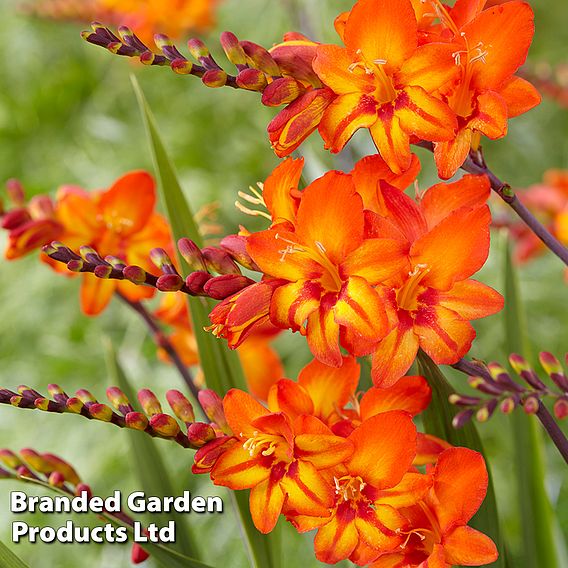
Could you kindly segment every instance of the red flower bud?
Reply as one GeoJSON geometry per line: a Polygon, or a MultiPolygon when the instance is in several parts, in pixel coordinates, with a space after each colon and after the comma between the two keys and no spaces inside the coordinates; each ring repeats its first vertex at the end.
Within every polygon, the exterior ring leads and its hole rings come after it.
{"type": "Polygon", "coordinates": [[[247,287],[255,283],[253,280],[242,275],[230,274],[224,275],[212,278],[205,283],[204,288],[205,294],[213,299],[222,300],[247,287]]]}
{"type": "Polygon", "coordinates": [[[190,443],[194,448],[200,448],[209,442],[215,439],[216,435],[214,429],[208,424],[200,422],[195,422],[188,427],[187,436],[190,443]]]}
{"type": "Polygon", "coordinates": [[[283,77],[275,80],[264,89],[261,100],[265,106],[273,107],[291,103],[304,93],[306,89],[297,81],[290,77],[283,77]]]}

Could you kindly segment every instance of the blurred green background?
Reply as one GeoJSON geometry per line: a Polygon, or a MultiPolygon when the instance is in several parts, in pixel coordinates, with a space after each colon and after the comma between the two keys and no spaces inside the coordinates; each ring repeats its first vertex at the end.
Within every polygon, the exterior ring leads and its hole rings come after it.
{"type": "MultiPolygon", "coordinates": [[[[208,90],[192,77],[181,77],[164,68],[145,68],[80,41],[81,25],[39,20],[20,13],[14,0],[0,0],[0,50],[4,57],[0,77],[0,182],[13,176],[23,180],[29,195],[54,191],[60,184],[76,184],[90,189],[103,188],[129,169],[153,167],[128,74],[135,73],[150,103],[193,208],[219,200],[222,224],[232,233],[241,222],[254,229],[254,223],[233,208],[236,191],[265,178],[278,161],[268,146],[265,128],[274,113],[260,105],[255,94],[228,89],[208,90]]],[[[78,282],[55,275],[32,255],[20,262],[0,262],[0,385],[11,388],[24,383],[44,392],[47,384],[58,383],[68,391],[87,387],[102,399],[108,382],[104,365],[102,336],[111,336],[136,387],[152,387],[158,394],[182,386],[174,370],[156,361],[155,350],[140,322],[116,302],[98,319],[87,319],[78,308],[78,282]]],[[[57,416],[2,407],[0,411],[0,446],[17,450],[26,446],[55,453],[70,461],[98,494],[106,495],[118,488],[127,493],[138,488],[127,436],[118,429],[68,416],[57,416]]],[[[486,156],[495,171],[517,188],[539,181],[548,168],[568,168],[568,112],[546,99],[538,109],[512,121],[507,139],[486,145],[486,156]]],[[[351,6],[349,0],[224,0],[220,6],[218,32],[225,29],[267,46],[279,40],[284,32],[307,23],[318,39],[334,42],[333,17],[351,6]]],[[[567,351],[568,300],[560,262],[548,255],[521,269],[520,276],[534,351],[548,350],[560,355],[567,351]]],[[[524,566],[520,551],[519,508],[508,418],[499,415],[480,427],[495,478],[498,505],[515,566],[524,566]]],[[[12,548],[33,567],[51,564],[61,568],[83,566],[119,567],[128,565],[129,547],[117,545],[24,545],[12,548]]],[[[530,56],[532,61],[565,62],[568,37],[566,0],[535,2],[537,32],[530,56]]],[[[202,516],[190,520],[201,541],[207,544],[206,561],[216,566],[247,566],[233,515],[229,510],[221,518],[202,516]]],[[[347,152],[335,158],[324,152],[316,135],[302,148],[308,160],[307,177],[312,179],[331,167],[344,168],[357,155],[371,151],[365,133],[358,133],[347,152]]],[[[548,443],[546,486],[564,535],[568,534],[568,478],[555,448],[548,443]]],[[[472,356],[504,361],[502,315],[480,321],[472,356]]],[[[188,485],[191,454],[164,442],[156,442],[181,490],[188,485]]],[[[302,339],[288,334],[277,342],[290,378],[310,359],[302,339]]],[[[493,251],[480,279],[503,291],[503,248],[495,234],[493,251]]],[[[8,511],[8,492],[23,486],[3,480],[0,485],[0,540],[9,544],[11,523],[17,518],[8,511]]],[[[304,556],[301,566],[315,566],[308,536],[286,551],[287,566],[304,556]]],[[[424,153],[420,186],[424,189],[436,180],[429,155],[424,153]]],[[[203,478],[201,492],[217,493],[203,478]]],[[[33,524],[50,523],[36,515],[28,521],[33,524]]],[[[455,378],[462,391],[468,390],[462,377],[455,378]]],[[[215,31],[208,42],[217,53],[215,31]]],[[[0,247],[4,248],[5,234],[1,234],[0,247]]]]}

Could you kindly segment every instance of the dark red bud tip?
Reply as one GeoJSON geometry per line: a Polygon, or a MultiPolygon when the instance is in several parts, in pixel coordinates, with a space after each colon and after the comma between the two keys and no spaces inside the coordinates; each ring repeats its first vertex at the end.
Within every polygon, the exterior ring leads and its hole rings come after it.
{"type": "Polygon", "coordinates": [[[186,397],[179,390],[169,390],[166,394],[166,398],[175,415],[181,420],[187,424],[194,422],[195,417],[192,405],[186,397]]]}
{"type": "Polygon", "coordinates": [[[179,291],[183,287],[184,281],[180,275],[174,274],[164,274],[157,279],[156,286],[157,289],[163,292],[172,292],[179,291]]]}
{"type": "Polygon", "coordinates": [[[145,551],[139,544],[135,543],[132,545],[131,556],[131,562],[136,565],[142,563],[147,560],[151,555],[145,551]]]}
{"type": "Polygon", "coordinates": [[[143,389],[138,392],[138,400],[144,411],[148,416],[152,416],[156,414],[162,414],[162,409],[160,403],[155,395],[151,390],[147,389],[143,389]]]}
{"type": "Polygon", "coordinates": [[[234,294],[255,283],[254,281],[247,277],[240,275],[228,274],[212,278],[207,281],[204,287],[205,294],[214,299],[218,300],[222,300],[234,294]]]}
{"type": "Polygon", "coordinates": [[[112,272],[112,266],[102,265],[100,265],[95,267],[94,272],[95,276],[102,279],[108,279],[110,276],[112,272]]]}
{"type": "Polygon", "coordinates": [[[474,409],[468,409],[458,413],[453,419],[452,422],[453,427],[457,429],[461,428],[470,421],[474,413],[474,409]]]}
{"type": "Polygon", "coordinates": [[[190,53],[195,59],[199,60],[200,58],[209,56],[210,52],[204,43],[200,40],[196,38],[192,38],[188,41],[187,46],[190,53]]]}
{"type": "Polygon", "coordinates": [[[288,104],[295,100],[305,92],[305,88],[293,78],[289,77],[283,77],[275,80],[266,87],[263,92],[261,102],[266,106],[273,107],[288,104]]]}
{"type": "Polygon", "coordinates": [[[539,411],[540,403],[539,398],[530,394],[525,400],[523,404],[524,409],[527,414],[535,414],[539,411]]]}
{"type": "Polygon", "coordinates": [[[226,31],[221,34],[220,41],[222,47],[229,61],[235,65],[246,65],[247,62],[245,53],[236,36],[231,32],[226,31]]]}
{"type": "Polygon", "coordinates": [[[159,435],[166,437],[175,437],[180,431],[180,427],[177,421],[171,416],[167,414],[156,414],[151,417],[149,424],[159,435]]]}
{"type": "Polygon", "coordinates": [[[220,248],[226,252],[241,265],[251,270],[260,272],[258,265],[253,260],[247,252],[246,245],[247,238],[242,235],[230,235],[223,238],[220,243],[220,248]]]}
{"type": "Polygon", "coordinates": [[[55,471],[50,474],[48,481],[49,485],[55,487],[62,487],[65,482],[65,478],[64,476],[61,472],[55,471]]]}
{"type": "Polygon", "coordinates": [[[125,422],[127,427],[131,429],[143,431],[147,428],[149,423],[148,419],[144,414],[137,412],[129,412],[125,417],[125,422]]]}
{"type": "Polygon", "coordinates": [[[215,247],[205,247],[201,252],[209,271],[218,273],[219,274],[241,274],[240,269],[231,256],[225,251],[215,247]]]}
{"type": "Polygon", "coordinates": [[[209,424],[198,422],[192,424],[188,427],[187,436],[189,441],[194,448],[200,448],[209,442],[215,439],[216,435],[214,429],[209,424]]]}
{"type": "Polygon", "coordinates": [[[178,58],[171,61],[170,66],[173,71],[178,74],[183,75],[190,75],[193,69],[193,63],[186,59],[182,58],[178,58]]]}
{"type": "Polygon", "coordinates": [[[211,69],[204,73],[202,77],[202,81],[205,86],[212,88],[219,88],[225,86],[227,82],[228,77],[227,73],[220,69],[211,69]]]}
{"type": "Polygon", "coordinates": [[[145,283],[146,279],[146,272],[140,267],[135,265],[126,266],[123,270],[123,274],[126,279],[135,284],[140,285],[145,283]]]}
{"type": "Polygon", "coordinates": [[[30,221],[31,221],[31,217],[27,209],[23,208],[17,208],[19,209],[14,209],[4,215],[2,219],[1,227],[6,230],[10,231],[15,229],[21,226],[30,221]]]}
{"type": "Polygon", "coordinates": [[[558,420],[562,420],[568,417],[568,398],[559,398],[555,403],[553,408],[554,414],[558,420]]]}
{"type": "Polygon", "coordinates": [[[240,71],[236,78],[236,82],[239,87],[247,90],[258,91],[262,91],[267,85],[267,80],[266,76],[263,72],[256,69],[247,68],[240,71]]]}
{"type": "Polygon", "coordinates": [[[75,491],[75,495],[77,496],[81,496],[85,491],[87,494],[87,499],[89,500],[91,499],[93,495],[92,490],[89,485],[88,485],[84,483],[80,483],[76,486],[75,491]]]}
{"type": "Polygon", "coordinates": [[[188,275],[185,282],[188,289],[191,294],[198,295],[204,295],[204,286],[208,280],[212,279],[212,275],[207,272],[201,271],[197,271],[188,275]]]}

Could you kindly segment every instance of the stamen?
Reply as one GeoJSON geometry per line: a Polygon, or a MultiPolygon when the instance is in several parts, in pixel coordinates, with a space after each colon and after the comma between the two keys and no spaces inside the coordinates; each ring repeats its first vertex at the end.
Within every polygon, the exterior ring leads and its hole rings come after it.
{"type": "Polygon", "coordinates": [[[270,215],[264,211],[254,210],[251,209],[245,206],[238,201],[236,201],[235,204],[236,208],[240,210],[242,212],[249,215],[254,216],[261,216],[269,220],[269,221],[273,221],[270,215]]]}
{"type": "MultiPolygon", "coordinates": [[[[254,205],[258,205],[267,210],[267,207],[263,197],[262,192],[264,186],[260,182],[256,184],[260,191],[249,185],[249,190],[252,195],[250,195],[242,191],[238,192],[239,197],[245,201],[254,205]]],[[[238,201],[236,201],[235,206],[244,213],[253,216],[262,216],[272,222],[272,217],[265,211],[253,209],[247,207],[238,201]]]]}

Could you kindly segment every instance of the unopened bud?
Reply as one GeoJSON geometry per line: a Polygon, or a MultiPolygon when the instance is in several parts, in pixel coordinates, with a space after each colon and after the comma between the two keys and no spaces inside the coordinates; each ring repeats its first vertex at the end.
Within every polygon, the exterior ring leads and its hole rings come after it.
{"type": "Polygon", "coordinates": [[[269,52],[263,47],[255,43],[248,41],[239,42],[250,62],[252,62],[253,66],[267,74],[268,76],[277,77],[281,75],[281,70],[269,52]]]}
{"type": "Polygon", "coordinates": [[[216,435],[214,429],[208,424],[200,422],[195,422],[188,427],[187,436],[190,443],[194,448],[200,448],[209,442],[215,439],[216,435]]]}
{"type": "Polygon", "coordinates": [[[222,300],[234,294],[255,283],[254,281],[247,277],[241,275],[231,274],[227,274],[221,276],[215,277],[207,281],[204,287],[205,294],[210,297],[217,300],[222,300]]]}
{"type": "Polygon", "coordinates": [[[298,98],[305,92],[305,88],[297,81],[290,77],[282,77],[284,78],[279,78],[267,85],[263,92],[261,100],[262,104],[270,107],[274,107],[291,103],[298,98]]]}
{"type": "Polygon", "coordinates": [[[14,230],[28,222],[31,221],[31,217],[27,209],[23,208],[18,208],[10,211],[3,216],[1,226],[4,230],[10,231],[14,230]]]}
{"type": "Polygon", "coordinates": [[[218,425],[221,430],[228,434],[232,432],[231,431],[226,420],[223,407],[223,401],[216,392],[210,389],[201,389],[198,394],[199,403],[210,420],[218,425]]]}
{"type": "Polygon", "coordinates": [[[162,414],[162,408],[159,401],[155,395],[151,390],[147,389],[143,389],[138,392],[138,398],[139,402],[147,416],[152,416],[158,414],[162,414]]]}
{"type": "Polygon", "coordinates": [[[182,238],[177,241],[178,249],[181,255],[193,271],[206,271],[207,269],[201,250],[195,243],[195,242],[187,238],[182,238]]]}
{"type": "Polygon", "coordinates": [[[76,395],[84,404],[91,403],[95,403],[99,402],[97,400],[88,390],[84,389],[80,389],[76,391],[76,395]]]}
{"type": "Polygon", "coordinates": [[[113,407],[124,415],[128,414],[129,412],[133,412],[133,408],[130,403],[128,399],[121,389],[117,387],[109,387],[106,392],[107,397],[113,406],[113,407]]]}
{"type": "Polygon", "coordinates": [[[470,421],[474,413],[473,409],[467,409],[455,415],[452,421],[452,424],[455,429],[459,429],[461,428],[470,421]]]}
{"type": "Polygon", "coordinates": [[[49,394],[55,401],[64,403],[69,398],[68,396],[59,385],[54,384],[50,384],[46,387],[49,394]]]}
{"type": "Polygon", "coordinates": [[[205,262],[210,272],[215,272],[219,274],[242,274],[238,266],[229,254],[223,250],[215,247],[207,247],[202,250],[202,252],[205,262]]]}
{"type": "Polygon", "coordinates": [[[150,258],[155,265],[166,274],[178,274],[173,263],[166,251],[162,248],[155,248],[150,251],[150,258]]]}
{"type": "Polygon", "coordinates": [[[14,470],[15,470],[22,465],[22,461],[20,459],[16,454],[11,451],[7,449],[0,449],[0,462],[8,468],[14,470]]]}
{"type": "Polygon", "coordinates": [[[65,479],[63,475],[59,472],[55,471],[49,475],[48,482],[50,486],[60,488],[61,486],[62,488],[65,483],[65,479]]]}
{"type": "Polygon", "coordinates": [[[532,369],[524,357],[518,354],[514,353],[509,356],[509,361],[511,366],[516,373],[520,375],[524,371],[528,371],[532,369]]]}
{"type": "Polygon", "coordinates": [[[125,422],[127,427],[131,429],[143,431],[147,429],[149,423],[148,419],[144,414],[137,412],[129,412],[125,417],[125,422]]]}
{"type": "Polygon", "coordinates": [[[26,466],[22,465],[16,469],[16,473],[18,477],[23,478],[33,479],[37,479],[37,478],[26,466]]]}
{"type": "Polygon", "coordinates": [[[550,375],[553,373],[563,373],[563,369],[558,359],[552,354],[548,352],[541,352],[539,355],[539,359],[542,366],[548,375],[550,375]]]}
{"type": "Polygon", "coordinates": [[[43,458],[43,457],[34,450],[29,448],[24,449],[20,450],[19,454],[24,463],[39,473],[46,474],[51,473],[53,470],[47,462],[43,458]]]}
{"type": "Polygon", "coordinates": [[[43,219],[52,218],[55,212],[54,205],[52,199],[47,195],[36,195],[30,199],[28,205],[28,209],[33,219],[43,219]]]}
{"type": "Polygon", "coordinates": [[[150,426],[159,434],[164,437],[175,437],[180,431],[180,427],[177,421],[171,416],[167,414],[156,414],[151,417],[149,422],[150,426]]]}
{"type": "Polygon", "coordinates": [[[568,417],[568,399],[563,397],[558,399],[555,403],[553,409],[554,414],[558,420],[562,420],[568,417]]]}
{"type": "Polygon", "coordinates": [[[73,485],[79,484],[81,480],[79,476],[73,467],[68,463],[62,459],[55,455],[48,453],[44,453],[42,456],[45,461],[48,462],[53,471],[56,471],[60,473],[64,476],[65,480],[73,485]]]}
{"type": "Polygon", "coordinates": [[[198,295],[204,295],[204,287],[207,281],[211,279],[212,275],[207,272],[201,271],[193,272],[187,276],[185,282],[186,286],[191,294],[198,295]]]}
{"type": "Polygon", "coordinates": [[[158,278],[156,282],[156,288],[163,292],[175,292],[180,290],[184,286],[184,281],[182,277],[176,274],[164,274],[158,278]]]}
{"type": "Polygon", "coordinates": [[[110,276],[112,272],[112,266],[106,265],[99,265],[95,267],[94,272],[95,276],[102,279],[108,279],[110,276]]]}
{"type": "Polygon", "coordinates": [[[247,251],[246,246],[247,237],[240,235],[230,235],[223,238],[220,243],[220,248],[226,252],[241,265],[253,271],[260,271],[259,267],[253,260],[247,251]]]}
{"type": "Polygon", "coordinates": [[[178,390],[169,390],[166,394],[166,398],[176,417],[188,425],[196,420],[193,408],[188,399],[178,390]]]}
{"type": "Polygon", "coordinates": [[[192,467],[192,472],[196,474],[209,473],[221,455],[237,442],[236,438],[229,436],[226,436],[214,439],[199,449],[195,454],[194,459],[194,463],[192,467]]]}
{"type": "Polygon", "coordinates": [[[126,279],[135,284],[140,285],[145,283],[147,275],[145,270],[138,266],[134,265],[128,265],[123,270],[123,274],[126,279]]]}
{"type": "Polygon", "coordinates": [[[146,561],[151,555],[143,549],[138,543],[133,543],[131,551],[131,562],[135,565],[140,564],[146,561]]]}
{"type": "Polygon", "coordinates": [[[88,502],[92,499],[93,495],[92,490],[89,485],[82,483],[80,483],[76,486],[75,491],[75,495],[78,496],[82,496],[84,492],[85,493],[86,493],[88,502]]]}
{"type": "Polygon", "coordinates": [[[536,414],[540,406],[540,402],[537,396],[530,395],[523,401],[523,408],[527,414],[536,414]]]}
{"type": "Polygon", "coordinates": [[[84,245],[79,248],[79,252],[82,258],[87,262],[97,265],[107,265],[95,249],[89,246],[84,245]]]}
{"type": "Polygon", "coordinates": [[[502,393],[503,389],[496,385],[487,381],[481,377],[473,377],[469,376],[467,380],[469,385],[473,388],[487,394],[498,395],[502,393]]]}
{"type": "Polygon", "coordinates": [[[204,73],[201,79],[204,85],[211,88],[217,88],[225,86],[227,82],[228,76],[226,72],[221,69],[210,69],[204,73]]]}
{"type": "Polygon", "coordinates": [[[486,422],[493,414],[496,408],[498,403],[498,399],[491,399],[485,404],[477,410],[476,415],[476,420],[480,422],[486,422]]]}
{"type": "Polygon", "coordinates": [[[265,74],[257,69],[247,68],[240,71],[236,78],[236,83],[240,88],[253,91],[262,91],[267,85],[267,79],[265,74]]]}
{"type": "Polygon", "coordinates": [[[193,69],[193,64],[188,60],[184,58],[179,58],[172,61],[170,65],[171,69],[176,73],[182,75],[190,75],[193,69]]]}
{"type": "Polygon", "coordinates": [[[196,38],[193,38],[188,41],[187,46],[190,53],[194,58],[198,60],[203,57],[208,57],[210,54],[209,50],[204,43],[200,40],[196,38]]]}
{"type": "Polygon", "coordinates": [[[457,393],[452,393],[448,398],[449,402],[454,405],[461,406],[474,406],[480,403],[482,399],[478,397],[474,397],[464,396],[457,393]]]}
{"type": "Polygon", "coordinates": [[[79,398],[75,397],[71,397],[65,403],[68,411],[77,414],[81,414],[81,413],[85,407],[83,403],[79,398]]]}
{"type": "Polygon", "coordinates": [[[513,397],[508,397],[504,399],[503,399],[500,405],[500,409],[502,413],[507,414],[511,414],[514,410],[516,406],[517,402],[516,401],[513,397]]]}
{"type": "Polygon", "coordinates": [[[246,65],[246,55],[236,36],[231,32],[226,31],[221,34],[220,39],[220,43],[229,61],[235,65],[240,66],[246,65]]]}
{"type": "Polygon", "coordinates": [[[111,422],[113,418],[114,413],[110,407],[104,404],[98,403],[94,403],[88,406],[88,412],[92,418],[105,422],[111,422]]]}

